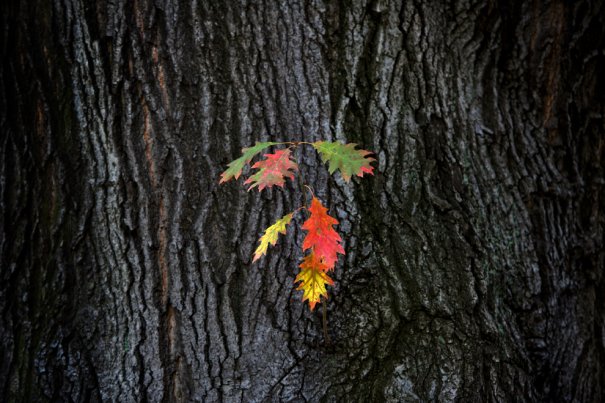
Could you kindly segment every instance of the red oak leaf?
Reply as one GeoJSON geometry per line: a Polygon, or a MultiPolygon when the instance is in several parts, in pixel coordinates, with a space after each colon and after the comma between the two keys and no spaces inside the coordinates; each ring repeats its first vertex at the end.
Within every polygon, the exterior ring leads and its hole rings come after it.
{"type": "Polygon", "coordinates": [[[329,271],[333,268],[338,258],[336,253],[345,254],[344,250],[341,244],[342,240],[339,234],[333,229],[333,225],[339,224],[337,220],[327,214],[327,210],[317,198],[313,197],[309,210],[311,214],[307,221],[304,222],[302,228],[309,231],[303,242],[303,251],[312,248],[314,252],[323,262],[329,271]]]}
{"type": "Polygon", "coordinates": [[[257,162],[251,167],[260,170],[246,180],[243,184],[251,184],[248,191],[257,186],[260,192],[262,189],[276,185],[283,187],[286,177],[294,179],[294,171],[298,170],[298,165],[294,161],[290,159],[290,149],[279,150],[272,154],[265,154],[266,159],[257,162]]]}
{"type": "Polygon", "coordinates": [[[221,174],[221,179],[219,183],[226,182],[233,178],[238,179],[241,174],[244,167],[260,152],[264,149],[272,145],[279,144],[274,142],[257,142],[254,146],[242,149],[242,156],[239,158],[229,163],[227,170],[221,174]]]}

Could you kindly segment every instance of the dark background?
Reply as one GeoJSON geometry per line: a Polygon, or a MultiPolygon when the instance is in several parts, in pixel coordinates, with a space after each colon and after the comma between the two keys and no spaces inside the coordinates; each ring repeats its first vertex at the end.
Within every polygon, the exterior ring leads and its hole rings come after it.
{"type": "Polygon", "coordinates": [[[602,1],[201,1],[146,1],[22,0],[1,5],[0,130],[0,391],[3,401],[164,401],[558,401],[596,402],[605,400],[605,295],[603,235],[605,224],[605,8],[602,1]],[[303,175],[340,223],[346,254],[337,265],[327,307],[331,345],[323,340],[320,308],[311,313],[292,284],[301,258],[302,231],[292,231],[256,265],[250,260],[261,230],[304,201],[297,183],[259,194],[232,182],[218,187],[219,174],[254,141],[314,141],[322,139],[352,142],[377,153],[376,175],[346,184],[338,174],[330,177],[313,150],[297,151],[303,175]]]}

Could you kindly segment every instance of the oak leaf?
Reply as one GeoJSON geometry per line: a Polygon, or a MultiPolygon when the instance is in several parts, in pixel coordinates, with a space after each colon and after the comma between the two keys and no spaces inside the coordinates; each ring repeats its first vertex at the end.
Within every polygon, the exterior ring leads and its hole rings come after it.
{"type": "Polygon", "coordinates": [[[253,259],[253,262],[257,260],[262,256],[266,254],[269,244],[274,246],[277,242],[279,233],[286,234],[286,227],[292,219],[294,212],[286,215],[278,220],[272,225],[266,229],[264,233],[259,240],[260,244],[255,251],[253,259]]]}
{"type": "Polygon", "coordinates": [[[312,250],[311,253],[304,257],[302,262],[299,266],[301,269],[294,282],[302,282],[296,290],[303,290],[303,302],[307,300],[311,310],[313,310],[317,302],[320,302],[321,297],[327,298],[326,284],[330,285],[334,284],[333,280],[328,276],[326,272],[328,269],[324,262],[312,250]]]}
{"type": "Polygon", "coordinates": [[[369,151],[365,150],[355,150],[356,144],[353,143],[343,144],[339,142],[319,141],[311,144],[320,154],[323,162],[329,164],[328,169],[331,175],[338,169],[345,181],[349,182],[352,175],[362,176],[366,173],[373,175],[373,167],[369,164],[376,159],[367,156],[373,154],[369,151]]]}
{"type": "Polygon", "coordinates": [[[303,250],[312,249],[319,259],[320,257],[328,270],[333,269],[338,258],[336,253],[345,254],[344,250],[341,244],[342,240],[339,234],[333,229],[333,225],[339,224],[337,220],[327,214],[327,210],[317,198],[313,197],[311,205],[308,209],[311,214],[309,218],[303,223],[302,228],[308,231],[303,243],[303,250]]]}
{"type": "Polygon", "coordinates": [[[221,179],[219,183],[222,183],[228,181],[233,178],[238,179],[242,172],[244,166],[250,162],[254,156],[260,152],[264,149],[270,146],[278,144],[274,142],[256,142],[256,144],[252,147],[242,149],[242,156],[228,164],[228,169],[221,174],[221,179]]]}
{"type": "Polygon", "coordinates": [[[298,170],[298,165],[294,161],[290,159],[290,149],[283,149],[271,154],[265,154],[266,159],[257,162],[251,167],[258,169],[259,171],[247,179],[243,184],[252,184],[248,189],[248,192],[255,187],[260,191],[266,187],[271,187],[275,185],[283,187],[286,177],[294,179],[294,171],[298,170]]]}

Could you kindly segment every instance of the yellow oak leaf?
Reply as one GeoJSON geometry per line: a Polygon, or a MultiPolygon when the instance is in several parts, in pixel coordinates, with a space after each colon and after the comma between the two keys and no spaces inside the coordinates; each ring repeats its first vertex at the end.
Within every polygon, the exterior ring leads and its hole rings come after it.
{"type": "Polygon", "coordinates": [[[303,301],[308,300],[310,309],[313,310],[317,302],[320,302],[321,297],[327,298],[326,284],[330,285],[334,284],[333,280],[328,276],[326,272],[329,269],[319,256],[315,255],[313,249],[310,254],[304,257],[303,261],[299,266],[301,269],[294,282],[302,282],[296,290],[303,290],[303,301]]]}
{"type": "Polygon", "coordinates": [[[265,230],[264,234],[260,237],[259,241],[260,243],[254,254],[253,262],[260,258],[262,256],[266,254],[269,244],[275,245],[278,239],[279,233],[286,234],[286,227],[290,222],[292,218],[294,213],[290,213],[278,220],[272,225],[265,230]]]}

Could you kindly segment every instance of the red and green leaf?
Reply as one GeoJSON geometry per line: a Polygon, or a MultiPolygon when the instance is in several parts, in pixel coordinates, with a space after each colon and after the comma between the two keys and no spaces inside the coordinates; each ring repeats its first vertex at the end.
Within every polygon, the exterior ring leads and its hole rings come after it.
{"type": "Polygon", "coordinates": [[[291,221],[294,213],[290,213],[278,220],[272,225],[266,229],[264,233],[259,240],[260,243],[254,254],[253,262],[257,260],[262,256],[266,254],[269,244],[274,246],[277,242],[279,233],[286,234],[286,227],[291,221]]]}
{"type": "Polygon", "coordinates": [[[312,249],[315,255],[322,260],[328,270],[333,269],[338,258],[337,253],[345,254],[344,250],[341,244],[342,240],[339,234],[334,230],[333,225],[337,225],[338,221],[327,214],[327,210],[317,198],[313,197],[309,210],[310,216],[303,224],[302,228],[308,231],[303,243],[303,250],[312,249]]]}
{"type": "Polygon", "coordinates": [[[317,302],[320,302],[322,296],[327,299],[327,294],[326,285],[333,285],[334,283],[332,279],[328,276],[326,272],[328,269],[324,262],[312,250],[310,254],[304,257],[302,262],[299,266],[301,269],[294,282],[302,282],[296,290],[303,290],[303,301],[307,300],[311,310],[313,310],[317,302]]]}
{"type": "Polygon", "coordinates": [[[242,172],[244,166],[250,162],[254,156],[260,152],[264,149],[270,146],[278,144],[274,142],[258,142],[252,147],[242,149],[242,156],[228,164],[228,169],[221,174],[221,179],[219,183],[226,182],[233,178],[238,179],[242,172]]]}
{"type": "Polygon", "coordinates": [[[338,142],[319,141],[312,144],[315,149],[319,152],[323,162],[330,164],[328,169],[331,174],[339,170],[343,178],[349,183],[351,176],[356,175],[361,177],[365,173],[373,175],[373,167],[369,164],[376,159],[367,156],[373,154],[369,151],[365,150],[355,150],[356,144],[351,143],[345,144],[338,142]]]}
{"type": "Polygon", "coordinates": [[[294,171],[298,170],[298,165],[294,161],[290,159],[290,149],[279,150],[272,154],[265,154],[266,159],[257,162],[251,167],[258,169],[259,171],[246,180],[243,184],[251,184],[248,191],[258,186],[259,191],[267,187],[271,187],[275,185],[283,187],[285,182],[285,178],[294,179],[294,171]]]}

